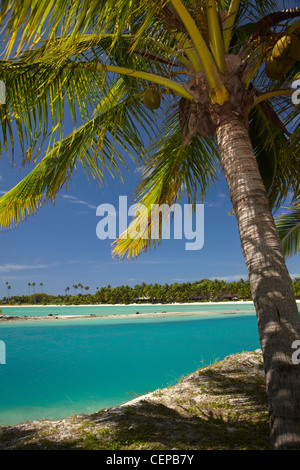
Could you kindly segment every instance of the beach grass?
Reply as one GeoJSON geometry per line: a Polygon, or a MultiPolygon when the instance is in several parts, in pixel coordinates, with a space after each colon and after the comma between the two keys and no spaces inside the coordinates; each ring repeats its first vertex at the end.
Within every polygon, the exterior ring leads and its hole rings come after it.
{"type": "Polygon", "coordinates": [[[154,391],[124,404],[88,415],[82,414],[55,421],[46,420],[22,423],[15,426],[4,426],[0,428],[0,450],[18,449],[55,449],[113,450],[270,450],[269,437],[268,408],[261,350],[231,355],[207,367],[181,378],[176,385],[154,391]]]}

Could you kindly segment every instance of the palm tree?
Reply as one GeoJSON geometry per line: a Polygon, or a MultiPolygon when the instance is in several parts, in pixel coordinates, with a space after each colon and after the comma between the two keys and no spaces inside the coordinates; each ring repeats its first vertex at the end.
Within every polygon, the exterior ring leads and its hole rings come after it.
{"type": "Polygon", "coordinates": [[[10,291],[11,287],[8,282],[7,280],[6,283],[6,284],[8,292],[8,298],[10,298],[10,291]]]}
{"type": "Polygon", "coordinates": [[[83,293],[83,286],[80,282],[78,285],[78,287],[82,288],[81,289],[81,293],[83,293]]]}
{"type": "Polygon", "coordinates": [[[11,131],[13,118],[17,121],[18,137],[24,150],[23,163],[32,161],[48,131],[49,117],[53,126],[52,139],[63,120],[66,96],[75,127],[78,109],[83,125],[50,147],[45,156],[19,184],[0,199],[0,224],[2,228],[16,225],[28,212],[35,214],[43,198],[54,201],[57,191],[68,182],[77,163],[81,162],[85,170],[102,182],[107,171],[120,175],[120,167],[127,163],[117,149],[120,143],[125,154],[134,159],[137,153],[143,164],[143,174],[134,199],[146,207],[129,228],[129,235],[138,224],[145,237],[120,237],[115,244],[114,255],[133,257],[160,241],[162,226],[158,223],[160,240],[153,240],[147,235],[156,221],[150,214],[151,204],[172,204],[180,199],[182,188],[186,189],[189,200],[195,205],[199,194],[204,200],[210,181],[215,179],[220,166],[226,177],[251,285],[264,361],[270,416],[271,442],[275,449],[300,448],[300,422],[298,392],[300,385],[299,367],[292,363],[292,344],[300,335],[299,314],[272,212],[278,207],[291,190],[296,195],[299,185],[299,129],[292,125],[299,109],[292,104],[290,84],[297,74],[299,20],[290,21],[300,15],[299,9],[273,12],[278,3],[272,0],[252,2],[237,0],[176,0],[147,2],[120,0],[102,2],[82,0],[79,8],[76,0],[46,0],[44,8],[28,10],[28,2],[17,6],[3,2],[0,12],[0,20],[7,18],[6,61],[2,61],[3,77],[8,88],[7,106],[2,112],[3,146],[9,146],[15,137],[11,131]],[[11,60],[10,53],[24,21],[23,35],[18,35],[18,56],[11,60]],[[156,140],[146,152],[140,130],[156,140]],[[49,40],[39,44],[43,24],[49,40]],[[23,51],[23,45],[34,44],[29,51],[23,51]],[[30,148],[25,149],[26,138],[30,140],[30,148]]]}

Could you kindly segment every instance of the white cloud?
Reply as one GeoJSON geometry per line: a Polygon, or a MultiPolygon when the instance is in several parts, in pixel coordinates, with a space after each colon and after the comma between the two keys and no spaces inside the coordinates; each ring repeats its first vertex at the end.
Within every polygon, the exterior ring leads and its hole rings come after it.
{"type": "Polygon", "coordinates": [[[205,206],[208,207],[216,207],[221,206],[221,203],[219,202],[217,203],[205,203],[205,206]]]}
{"type": "Polygon", "coordinates": [[[4,265],[0,265],[0,272],[8,272],[24,270],[33,269],[41,269],[46,268],[49,266],[44,264],[32,265],[26,265],[10,264],[6,264],[4,265]]]}
{"type": "Polygon", "coordinates": [[[137,174],[142,175],[145,170],[145,166],[141,165],[143,166],[139,166],[134,169],[134,174],[137,174]]]}
{"type": "Polygon", "coordinates": [[[228,197],[225,193],[219,192],[217,196],[217,200],[212,201],[210,202],[208,201],[204,204],[208,207],[216,207],[221,206],[224,202],[228,201],[228,197]]]}
{"type": "Polygon", "coordinates": [[[67,195],[63,195],[62,197],[72,203],[86,206],[91,209],[97,209],[97,206],[91,204],[85,201],[81,200],[74,196],[67,195]]]}

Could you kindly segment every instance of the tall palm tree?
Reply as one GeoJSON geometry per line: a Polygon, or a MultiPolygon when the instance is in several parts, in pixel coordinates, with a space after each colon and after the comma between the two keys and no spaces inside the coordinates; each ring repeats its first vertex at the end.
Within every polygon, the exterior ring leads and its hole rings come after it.
{"type": "Polygon", "coordinates": [[[81,293],[83,293],[83,286],[80,282],[78,285],[78,287],[82,288],[81,289],[81,293]]]}
{"type": "Polygon", "coordinates": [[[133,257],[160,241],[162,226],[158,223],[160,239],[152,240],[148,235],[152,225],[158,221],[149,212],[153,204],[171,204],[179,200],[183,187],[194,206],[199,195],[204,199],[210,182],[216,178],[217,170],[221,167],[227,181],[251,285],[264,361],[270,412],[271,442],[275,449],[300,448],[300,416],[298,393],[300,386],[300,367],[292,363],[292,344],[300,335],[299,314],[272,212],[291,191],[297,193],[299,185],[299,131],[294,124],[299,109],[292,104],[290,85],[297,73],[299,21],[299,9],[273,12],[278,2],[267,0],[254,2],[238,0],[155,0],[151,2],[119,0],[105,2],[82,0],[79,8],[76,0],[39,0],[38,7],[30,9],[28,1],[21,4],[7,1],[1,3],[0,20],[6,21],[6,59],[0,65],[8,92],[6,108],[2,109],[3,149],[18,139],[24,151],[23,163],[33,162],[49,130],[49,119],[53,128],[48,150],[25,179],[0,199],[0,224],[2,228],[15,225],[29,213],[35,214],[42,200],[55,200],[57,191],[69,182],[73,170],[80,161],[86,171],[102,182],[107,172],[119,175],[126,162],[123,155],[133,158],[138,154],[143,163],[143,174],[134,199],[145,206],[129,228],[128,234],[133,235],[137,224],[145,238],[122,236],[116,241],[114,255],[133,257]],[[68,136],[57,140],[58,129],[62,132],[66,98],[75,125],[79,116],[84,123],[68,136]],[[141,129],[154,141],[146,151],[141,129]],[[13,132],[12,122],[15,118],[18,137],[13,132]],[[14,45],[18,55],[12,60],[11,52],[14,45]],[[26,44],[32,47],[24,52],[26,44]]]}

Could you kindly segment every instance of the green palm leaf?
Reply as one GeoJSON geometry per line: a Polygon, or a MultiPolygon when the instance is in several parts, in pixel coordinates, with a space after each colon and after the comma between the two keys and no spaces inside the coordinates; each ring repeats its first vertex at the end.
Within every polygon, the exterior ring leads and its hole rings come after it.
{"type": "Polygon", "coordinates": [[[196,137],[192,147],[183,147],[180,130],[175,116],[171,115],[169,122],[171,129],[156,144],[157,150],[145,164],[141,180],[134,193],[133,200],[141,209],[133,219],[127,231],[122,234],[114,243],[113,255],[122,258],[126,256],[129,258],[137,256],[147,249],[154,247],[161,242],[164,230],[169,222],[169,218],[175,217],[175,212],[165,212],[163,221],[158,210],[163,207],[175,205],[179,203],[181,196],[186,195],[189,204],[194,207],[198,200],[204,201],[210,183],[216,181],[218,164],[218,156],[214,144],[209,140],[196,137]],[[151,236],[155,230],[155,237],[151,236]]]}
{"type": "MultiPolygon", "coordinates": [[[[143,144],[136,127],[132,125],[133,120],[138,121],[144,112],[143,106],[139,103],[141,99],[141,93],[132,94],[128,93],[128,83],[124,83],[121,77],[112,87],[108,94],[96,108],[94,118],[48,149],[45,156],[21,182],[0,198],[1,228],[7,228],[15,225],[29,213],[35,214],[42,200],[55,200],[57,191],[64,185],[67,187],[70,178],[78,163],[82,165],[86,173],[99,180],[100,184],[105,180],[106,174],[117,175],[121,178],[121,166],[126,167],[124,153],[135,160],[137,154],[142,158],[144,149],[143,144]],[[130,141],[130,146],[126,145],[130,141]]],[[[144,115],[144,123],[149,121],[144,115]]]]}
{"type": "Polygon", "coordinates": [[[279,235],[282,242],[282,246],[285,256],[289,257],[297,253],[300,249],[300,200],[298,196],[295,203],[294,202],[294,207],[287,208],[287,211],[278,216],[276,220],[276,224],[279,235]]]}
{"type": "Polygon", "coordinates": [[[293,148],[291,137],[269,102],[262,102],[253,108],[249,116],[250,124],[249,129],[249,133],[261,175],[268,193],[271,208],[278,209],[283,202],[287,197],[290,191],[296,191],[298,186],[298,176],[300,161],[299,147],[293,148]]]}
{"type": "MultiPolygon", "coordinates": [[[[11,123],[14,118],[23,153],[23,164],[35,160],[50,129],[52,137],[46,155],[17,189],[13,189],[5,204],[6,210],[2,226],[17,221],[17,217],[10,219],[9,212],[16,214],[16,206],[12,202],[13,195],[19,195],[19,212],[25,188],[35,187],[30,204],[36,210],[35,202],[44,194],[52,200],[61,186],[67,183],[78,161],[95,177],[102,181],[106,170],[119,174],[119,163],[126,163],[116,149],[116,142],[133,157],[131,150],[144,154],[145,150],[138,132],[139,125],[152,137],[157,124],[155,114],[146,112],[140,101],[147,86],[146,82],[138,77],[123,76],[123,94],[118,103],[110,96],[111,88],[115,82],[113,75],[105,70],[106,65],[155,74],[165,80],[157,86],[161,94],[171,93],[168,80],[181,87],[191,73],[191,58],[198,52],[196,44],[193,54],[184,46],[178,47],[178,34],[184,34],[192,46],[195,27],[189,16],[195,14],[196,20],[203,25],[203,15],[194,2],[184,2],[187,7],[185,23],[178,16],[182,5],[180,0],[175,2],[177,13],[168,6],[162,8],[159,1],[153,1],[150,11],[145,2],[138,2],[134,8],[125,1],[118,2],[118,9],[111,0],[100,6],[97,2],[82,1],[79,10],[77,1],[60,1],[46,3],[43,7],[25,2],[17,7],[13,2],[4,2],[0,14],[3,22],[7,19],[5,31],[9,51],[17,44],[14,32],[17,25],[23,28],[16,59],[0,62],[1,70],[9,85],[8,102],[5,110],[1,110],[3,135],[2,148],[8,150],[8,140],[14,147],[14,130],[11,123]],[[63,137],[67,101],[74,127],[79,119],[83,124],[69,136],[63,137]],[[25,43],[33,45],[29,51],[23,51],[22,47],[25,43]],[[38,184],[38,177],[44,174],[45,184],[38,184]],[[119,120],[121,108],[125,118],[119,120]],[[42,37],[46,40],[40,43],[35,42],[42,37]],[[62,142],[56,142],[58,133],[62,142]],[[55,142],[51,150],[51,142],[55,142]]],[[[182,147],[178,120],[161,126],[166,138],[158,138],[154,156],[146,161],[144,178],[136,191],[137,199],[148,203],[152,199],[161,203],[163,196],[169,200],[180,197],[182,183],[187,188],[188,196],[195,201],[196,195],[205,195],[208,181],[214,173],[209,159],[205,162],[213,145],[207,146],[207,140],[197,135],[186,149],[182,147]],[[203,177],[206,170],[209,178],[203,177]],[[148,190],[150,199],[145,199],[148,190]],[[171,178],[172,172],[178,176],[171,178]]],[[[250,131],[259,166],[267,188],[272,206],[280,203],[290,188],[296,186],[297,180],[288,169],[291,162],[298,166],[299,152],[297,145],[299,134],[297,128],[288,138],[263,111],[261,103],[252,109],[250,117],[250,131]]],[[[230,43],[230,51],[236,53],[243,52],[245,41],[251,62],[262,53],[261,46],[250,39],[254,29],[254,21],[272,10],[274,1],[256,3],[256,18],[252,4],[240,1],[239,10],[232,25],[235,40],[230,43]],[[243,22],[244,17],[253,21],[250,25],[243,22]]],[[[267,93],[274,88],[274,83],[267,80],[264,73],[256,73],[250,85],[267,93]]],[[[294,119],[295,109],[287,100],[284,111],[286,126],[294,119]]],[[[292,70],[287,78],[282,80],[279,87],[286,87],[293,74],[292,70]]],[[[219,2],[219,9],[228,9],[230,1],[219,2]]],[[[211,17],[210,30],[216,19],[211,17]]]]}

